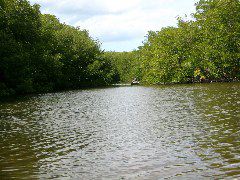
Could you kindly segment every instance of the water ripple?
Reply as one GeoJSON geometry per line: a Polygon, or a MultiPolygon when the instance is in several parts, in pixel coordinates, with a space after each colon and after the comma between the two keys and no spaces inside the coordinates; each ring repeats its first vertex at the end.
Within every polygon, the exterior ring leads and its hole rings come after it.
{"type": "Polygon", "coordinates": [[[182,178],[186,179],[223,178],[229,177],[234,178],[240,177],[240,112],[239,106],[240,98],[240,83],[225,84],[181,85],[156,87],[124,87],[76,91],[48,94],[20,99],[15,102],[0,104],[0,176],[4,179],[16,178],[21,179],[49,178],[100,179],[146,179],[167,178],[174,179],[182,178]]]}

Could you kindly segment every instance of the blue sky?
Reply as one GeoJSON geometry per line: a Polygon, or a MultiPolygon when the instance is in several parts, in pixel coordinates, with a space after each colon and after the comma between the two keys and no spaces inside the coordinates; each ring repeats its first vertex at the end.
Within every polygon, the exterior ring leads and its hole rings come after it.
{"type": "Polygon", "coordinates": [[[178,16],[183,17],[189,15],[195,11],[194,5],[198,0],[30,0],[31,4],[37,3],[41,5],[41,9],[42,13],[48,13],[56,15],[61,21],[74,26],[78,26],[83,29],[87,29],[92,37],[102,42],[102,49],[109,51],[131,51],[141,45],[146,35],[149,30],[159,30],[163,27],[170,26],[176,26],[177,22],[176,19],[178,16]]]}

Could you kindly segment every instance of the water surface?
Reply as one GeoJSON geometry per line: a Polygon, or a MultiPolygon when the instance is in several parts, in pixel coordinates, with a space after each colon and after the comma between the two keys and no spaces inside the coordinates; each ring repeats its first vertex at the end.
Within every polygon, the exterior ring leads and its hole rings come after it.
{"type": "Polygon", "coordinates": [[[48,94],[22,98],[15,101],[0,104],[0,179],[8,179],[12,178],[21,179],[71,178],[76,179],[155,179],[164,178],[177,179],[181,178],[185,179],[226,178],[240,178],[240,83],[215,83],[213,84],[177,85],[169,86],[159,86],[153,87],[131,86],[84,90],[48,94]]]}

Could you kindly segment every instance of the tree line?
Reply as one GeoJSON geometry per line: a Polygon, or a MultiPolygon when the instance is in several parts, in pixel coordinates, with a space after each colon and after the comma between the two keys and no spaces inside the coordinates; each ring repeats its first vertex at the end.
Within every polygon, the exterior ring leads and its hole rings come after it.
{"type": "Polygon", "coordinates": [[[196,12],[192,14],[191,20],[185,20],[179,17],[177,27],[167,27],[163,28],[159,31],[149,31],[143,44],[136,50],[132,52],[116,53],[108,53],[111,58],[115,57],[113,65],[117,67],[121,81],[128,81],[136,77],[144,83],[149,84],[176,83],[202,82],[221,81],[237,81],[240,77],[239,69],[240,65],[240,0],[200,0],[196,5],[196,12]]]}
{"type": "Polygon", "coordinates": [[[65,89],[70,89],[94,86],[99,86],[112,84],[116,73],[109,60],[105,58],[104,54],[100,47],[100,43],[89,36],[88,31],[61,23],[54,15],[46,14],[41,14],[39,4],[32,5],[26,0],[0,0],[0,96],[7,96],[17,94],[35,93],[48,92],[65,89]]]}
{"type": "Polygon", "coordinates": [[[178,23],[176,27],[165,27],[158,31],[149,31],[143,44],[135,50],[130,52],[105,52],[101,50],[100,42],[90,37],[88,31],[62,23],[53,15],[40,13],[40,6],[37,4],[31,5],[27,0],[0,0],[0,97],[22,94],[49,92],[66,89],[73,89],[85,87],[110,85],[119,82],[130,82],[134,77],[146,84],[176,83],[218,81],[232,81],[240,79],[239,69],[240,65],[240,4],[239,0],[200,0],[196,5],[196,12],[192,14],[191,20],[186,20],[182,18],[178,18],[178,23]]]}

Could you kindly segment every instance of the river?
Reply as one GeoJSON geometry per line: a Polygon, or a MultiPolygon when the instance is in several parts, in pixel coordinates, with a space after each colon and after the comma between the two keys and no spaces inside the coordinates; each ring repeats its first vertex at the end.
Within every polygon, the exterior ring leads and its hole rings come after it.
{"type": "Polygon", "coordinates": [[[47,179],[51,178],[64,179],[158,179],[165,178],[174,179],[239,178],[240,174],[240,83],[214,83],[210,84],[173,85],[163,86],[128,86],[81,90],[22,97],[16,100],[0,103],[0,179],[47,179]]]}

